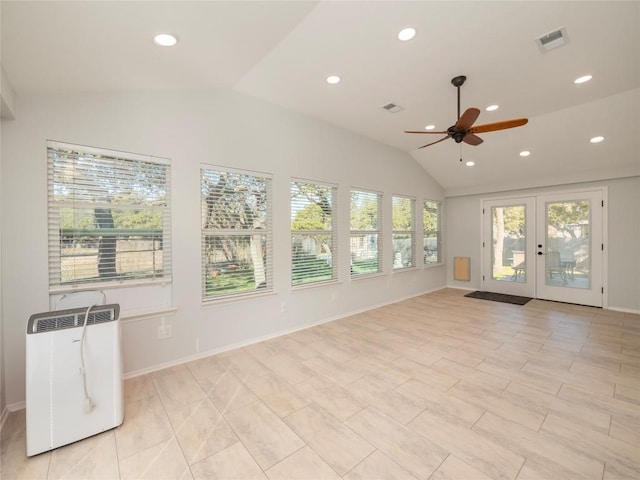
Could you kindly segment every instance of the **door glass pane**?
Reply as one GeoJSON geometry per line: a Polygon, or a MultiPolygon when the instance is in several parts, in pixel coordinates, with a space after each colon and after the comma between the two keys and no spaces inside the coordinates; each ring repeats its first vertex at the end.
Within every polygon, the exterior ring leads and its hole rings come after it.
{"type": "Polygon", "coordinates": [[[560,286],[573,288],[590,289],[591,277],[590,204],[589,200],[574,200],[576,201],[554,202],[546,204],[546,219],[547,229],[545,267],[545,285],[560,286]]]}
{"type": "Polygon", "coordinates": [[[525,255],[526,245],[526,230],[525,217],[526,209],[525,205],[513,205],[509,206],[492,207],[492,279],[500,281],[526,283],[526,259],[525,255]]]}

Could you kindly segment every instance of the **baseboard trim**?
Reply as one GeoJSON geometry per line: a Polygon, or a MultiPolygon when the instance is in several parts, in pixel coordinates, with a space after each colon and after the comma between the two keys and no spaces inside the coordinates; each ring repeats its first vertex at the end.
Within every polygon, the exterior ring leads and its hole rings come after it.
{"type": "Polygon", "coordinates": [[[640,310],[638,309],[630,309],[618,307],[611,307],[611,306],[606,309],[613,311],[624,313],[640,315],[640,310]]]}
{"type": "MultiPolygon", "coordinates": [[[[186,363],[251,345],[310,328],[344,318],[361,313],[431,293],[448,288],[458,288],[456,287],[441,286],[436,288],[419,292],[371,305],[358,309],[289,329],[284,330],[233,344],[224,346],[219,348],[198,353],[177,359],[124,373],[124,380],[159,371],[165,369],[181,365],[186,363]]],[[[26,402],[22,401],[7,406],[5,411],[12,412],[26,408],[26,402]]]]}
{"type": "Polygon", "coordinates": [[[3,428],[6,420],[8,418],[9,412],[7,408],[4,408],[0,415],[0,435],[1,433],[3,428]]]}
{"type": "Polygon", "coordinates": [[[386,302],[381,303],[320,320],[307,324],[293,328],[284,330],[219,348],[198,353],[175,360],[124,373],[124,378],[128,379],[144,375],[180,365],[193,361],[245,347],[300,331],[368,311],[438,291],[448,287],[439,287],[434,289],[413,294],[386,302]]]}
{"type": "Polygon", "coordinates": [[[455,289],[465,291],[474,291],[478,290],[478,288],[460,287],[462,286],[452,285],[447,285],[445,288],[455,289]]]}
{"type": "Polygon", "coordinates": [[[17,402],[6,406],[0,415],[0,433],[10,413],[18,411],[26,408],[26,404],[25,400],[20,402],[17,402]]]}
{"type": "Polygon", "coordinates": [[[7,404],[6,410],[10,413],[21,410],[26,408],[26,401],[21,401],[8,405],[7,404]]]}

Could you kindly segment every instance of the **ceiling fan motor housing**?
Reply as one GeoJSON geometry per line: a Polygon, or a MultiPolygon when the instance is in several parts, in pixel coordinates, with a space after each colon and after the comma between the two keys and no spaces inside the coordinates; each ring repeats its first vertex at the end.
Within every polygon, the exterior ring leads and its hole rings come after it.
{"type": "Polygon", "coordinates": [[[467,132],[465,131],[456,129],[455,125],[450,127],[447,130],[447,134],[452,138],[453,138],[456,143],[461,143],[463,140],[467,132]]]}

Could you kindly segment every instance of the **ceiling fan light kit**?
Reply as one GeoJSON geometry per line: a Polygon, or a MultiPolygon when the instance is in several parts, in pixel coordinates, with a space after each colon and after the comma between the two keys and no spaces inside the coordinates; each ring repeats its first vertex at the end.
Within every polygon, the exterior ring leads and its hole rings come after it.
{"type": "Polygon", "coordinates": [[[457,122],[445,131],[405,131],[405,133],[432,134],[440,134],[445,136],[438,140],[419,147],[424,148],[441,142],[451,138],[457,143],[465,143],[474,146],[480,145],[484,141],[475,133],[484,133],[518,127],[524,125],[528,122],[528,118],[520,118],[480,125],[473,126],[480,114],[480,109],[473,107],[467,108],[464,113],[460,114],[460,87],[466,82],[466,75],[455,76],[451,81],[452,85],[457,88],[457,122]]]}

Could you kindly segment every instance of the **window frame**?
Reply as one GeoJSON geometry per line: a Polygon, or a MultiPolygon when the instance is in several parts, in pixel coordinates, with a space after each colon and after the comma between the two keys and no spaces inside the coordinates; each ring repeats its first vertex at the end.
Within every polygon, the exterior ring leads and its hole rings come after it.
{"type": "MultiPolygon", "coordinates": [[[[201,223],[201,302],[205,304],[235,299],[248,298],[269,294],[274,291],[273,280],[273,220],[272,216],[273,202],[273,176],[267,173],[236,169],[206,164],[201,164],[200,169],[201,223]],[[205,224],[207,202],[204,192],[205,172],[210,172],[214,175],[219,174],[225,174],[241,178],[240,184],[246,185],[245,181],[253,181],[264,182],[264,191],[259,192],[264,195],[264,227],[256,227],[255,223],[253,228],[212,228],[205,224]],[[257,284],[254,289],[244,289],[213,294],[207,294],[209,277],[215,278],[222,273],[228,273],[228,277],[232,278],[237,273],[232,271],[224,272],[222,268],[214,268],[213,264],[209,264],[207,257],[207,237],[218,237],[241,241],[243,237],[253,237],[261,236],[260,252],[263,256],[263,281],[257,284]]],[[[249,250],[252,257],[255,252],[250,240],[249,250]]],[[[252,273],[256,282],[255,269],[252,273]]]]}
{"type": "Polygon", "coordinates": [[[383,203],[384,197],[382,193],[370,190],[353,187],[350,190],[350,232],[349,236],[350,272],[351,279],[365,278],[374,275],[382,274],[384,270],[384,244],[383,237],[384,233],[383,229],[384,225],[383,216],[383,203]],[[376,255],[377,264],[376,271],[359,273],[355,273],[353,268],[354,254],[354,248],[358,248],[354,244],[354,237],[365,237],[371,235],[375,235],[376,241],[376,255]],[[369,229],[362,229],[354,228],[353,221],[353,198],[354,194],[359,194],[370,197],[375,195],[376,207],[376,217],[375,222],[378,227],[369,229]]]}
{"type": "MultiPolygon", "coordinates": [[[[338,280],[338,261],[339,257],[338,232],[338,185],[330,183],[298,178],[292,178],[290,182],[290,206],[291,210],[290,215],[291,265],[291,285],[292,289],[306,288],[331,283],[336,283],[338,280]],[[330,203],[330,229],[307,228],[295,229],[293,224],[295,220],[294,212],[299,211],[313,204],[313,201],[308,200],[308,204],[303,206],[296,203],[296,194],[294,191],[294,185],[298,190],[300,185],[306,185],[323,189],[329,189],[331,194],[330,203]],[[295,264],[297,255],[296,250],[303,247],[296,242],[296,237],[324,237],[326,236],[330,238],[330,256],[323,259],[317,255],[315,260],[324,260],[331,269],[331,274],[329,278],[321,278],[317,280],[300,281],[296,283],[296,273],[297,269],[295,264]]],[[[314,268],[321,268],[318,265],[314,268]]],[[[301,239],[299,243],[303,243],[301,239]]]]}
{"type": "Polygon", "coordinates": [[[393,272],[397,272],[410,269],[416,268],[416,198],[410,196],[398,194],[393,194],[391,199],[392,203],[392,247],[391,251],[392,257],[392,266],[393,272]],[[396,229],[396,220],[395,216],[396,212],[395,205],[396,200],[405,200],[410,202],[410,220],[411,222],[410,229],[396,229]],[[397,253],[401,253],[396,251],[396,236],[409,236],[411,252],[410,257],[410,264],[401,266],[397,266],[397,253]]]}
{"type": "Polygon", "coordinates": [[[172,283],[171,206],[171,160],[164,158],[48,140],[46,144],[47,150],[48,193],[47,199],[48,249],[49,272],[48,289],[51,296],[81,291],[119,288],[123,289],[147,285],[165,286],[172,283]],[[89,278],[81,277],[83,271],[78,267],[70,270],[75,279],[64,281],[63,257],[74,258],[88,254],[63,255],[63,238],[70,238],[73,246],[79,241],[80,248],[88,248],[82,244],[95,236],[99,250],[95,253],[97,276],[89,278]],[[116,211],[121,215],[130,210],[134,211],[155,212],[162,216],[161,229],[114,228],[109,226],[116,211]],[[146,188],[157,187],[162,195],[147,204],[143,202],[122,202],[122,197],[137,189],[135,175],[148,173],[152,169],[157,169],[146,188]],[[131,270],[117,272],[118,264],[122,265],[119,255],[126,253],[138,253],[152,251],[152,266],[149,273],[129,279],[135,272],[131,270]],[[146,237],[151,237],[152,250],[135,249],[128,251],[119,250],[120,241],[132,241],[132,237],[146,237]],[[88,222],[89,211],[93,211],[93,221],[96,222],[96,210],[106,210],[107,226],[94,225],[89,228],[80,228],[80,219],[83,215],[88,222]],[[107,268],[114,271],[103,277],[100,271],[100,248],[105,248],[113,258],[108,255],[107,268]],[[76,176],[111,168],[113,175],[96,177],[78,182],[76,176]],[[116,172],[124,172],[118,179],[123,183],[115,192],[113,183],[110,190],[105,190],[104,184],[114,178],[116,172]],[[74,223],[71,228],[63,228],[63,214],[64,210],[69,210],[74,223]],[[161,267],[156,268],[156,251],[162,252],[161,267]],[[73,181],[58,180],[70,175],[69,170],[73,171],[73,181]],[[67,191],[69,196],[56,196],[56,191],[67,191]],[[109,247],[105,247],[105,239],[109,239],[109,247]],[[159,178],[165,181],[155,183],[159,178]]]}

